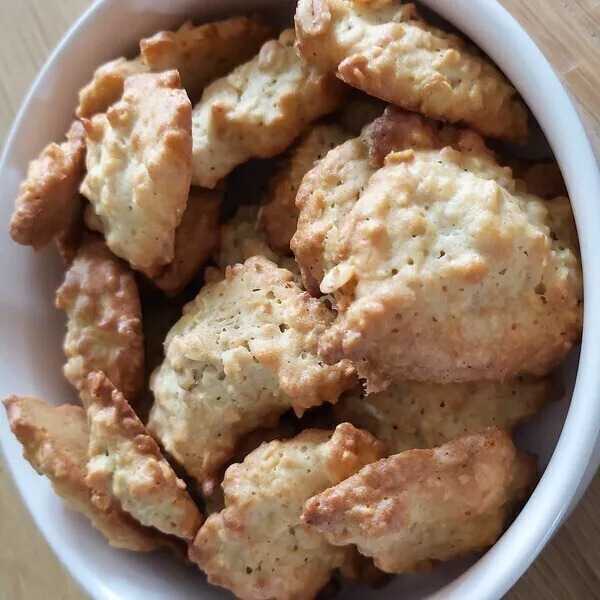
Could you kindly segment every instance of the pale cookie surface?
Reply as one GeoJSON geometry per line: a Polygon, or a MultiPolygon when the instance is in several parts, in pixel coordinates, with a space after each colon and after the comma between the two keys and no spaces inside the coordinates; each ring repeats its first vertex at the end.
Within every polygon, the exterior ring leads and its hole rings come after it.
{"type": "Polygon", "coordinates": [[[31,246],[36,250],[43,248],[54,239],[58,241],[68,235],[80,215],[81,203],[78,189],[83,175],[85,164],[85,131],[80,121],[74,121],[66,136],[66,140],[60,144],[52,143],[45,147],[38,157],[29,163],[27,177],[20,186],[9,228],[11,237],[18,243],[31,246]]]}
{"type": "Polygon", "coordinates": [[[189,195],[186,209],[181,222],[175,232],[174,258],[153,280],[158,287],[169,296],[176,296],[198,273],[219,246],[219,224],[220,208],[223,192],[219,190],[208,190],[200,188],[193,188],[189,195]]]}
{"type": "Polygon", "coordinates": [[[290,151],[288,156],[284,158],[270,182],[269,200],[262,212],[262,217],[267,233],[269,244],[277,251],[287,255],[290,251],[290,241],[296,230],[298,215],[295,202],[298,189],[306,173],[312,169],[318,161],[325,157],[329,151],[346,141],[350,137],[341,126],[333,125],[316,125],[304,134],[290,151]]]}
{"type": "Polygon", "coordinates": [[[263,256],[279,266],[288,270],[294,275],[294,280],[301,285],[301,279],[298,265],[293,258],[278,253],[269,246],[267,239],[267,232],[263,224],[262,214],[265,207],[258,205],[243,205],[236,212],[233,218],[222,225],[221,230],[221,236],[220,250],[216,261],[218,266],[223,272],[227,266],[245,262],[249,258],[256,256],[263,256]]]}
{"type": "Polygon", "coordinates": [[[163,545],[164,539],[158,532],[142,527],[122,511],[115,502],[101,509],[92,502],[93,489],[88,486],[85,480],[88,457],[89,430],[84,409],[76,406],[64,405],[56,408],[37,398],[12,396],[4,401],[11,430],[23,446],[24,456],[37,472],[48,477],[58,495],[62,497],[72,509],[82,513],[91,520],[93,526],[104,535],[111,546],[136,551],[151,551],[163,545]]]}
{"type": "Polygon", "coordinates": [[[238,67],[226,77],[215,81],[205,89],[202,98],[193,110],[193,165],[192,184],[212,188],[238,165],[253,157],[268,158],[283,152],[310,122],[338,107],[342,101],[343,87],[334,77],[310,66],[298,58],[294,50],[294,30],[285,30],[277,40],[270,40],[263,45],[258,55],[250,61],[238,67]]]}
{"type": "Polygon", "coordinates": [[[133,274],[124,263],[110,252],[102,241],[90,238],[83,243],[56,296],[56,306],[67,311],[67,331],[64,342],[64,350],[67,360],[64,370],[65,376],[78,389],[82,402],[87,403],[87,376],[93,371],[102,370],[128,398],[135,399],[142,386],[144,371],[144,356],[139,295],[133,274]]]}
{"type": "Polygon", "coordinates": [[[191,104],[184,90],[180,89],[179,76],[175,70],[158,74],[131,75],[126,81],[122,99],[111,107],[106,114],[100,114],[85,122],[86,126],[88,151],[86,160],[88,172],[81,186],[82,193],[90,200],[102,224],[107,243],[113,252],[150,277],[156,275],[162,266],[173,261],[175,233],[185,211],[190,187],[191,165],[191,104]]]}
{"type": "Polygon", "coordinates": [[[389,154],[384,167],[377,171],[346,218],[336,246],[341,262],[328,272],[321,283],[321,292],[333,294],[345,311],[320,341],[320,350],[326,361],[337,362],[341,357],[356,361],[358,373],[367,379],[368,392],[383,391],[392,379],[445,382],[503,380],[522,374],[544,375],[560,362],[580,335],[582,323],[582,292],[581,269],[574,249],[551,232],[548,211],[542,199],[516,191],[509,169],[502,169],[487,153],[447,147],[441,150],[413,150],[389,154]]]}
{"type": "Polygon", "coordinates": [[[433,450],[410,450],[368,465],[355,475],[307,501],[303,511],[303,521],[322,533],[329,542],[336,545],[356,544],[361,554],[374,557],[376,566],[386,572],[401,573],[430,568],[435,560],[447,560],[467,553],[484,549],[496,541],[513,506],[524,499],[531,489],[536,473],[534,458],[518,452],[507,435],[494,428],[481,433],[462,437],[433,450]]]}
{"type": "Polygon", "coordinates": [[[296,197],[296,206],[299,213],[296,232],[291,241],[291,246],[300,268],[305,288],[316,296],[320,294],[319,286],[325,272],[338,264],[336,240],[345,217],[353,207],[372,175],[381,166],[388,153],[411,148],[431,148],[443,146],[442,136],[452,143],[460,133],[452,127],[442,127],[435,122],[393,107],[388,107],[383,114],[366,127],[360,136],[346,142],[332,150],[312,169],[303,178],[296,197]]]}
{"type": "Polygon", "coordinates": [[[162,455],[158,446],[123,396],[100,371],[89,375],[90,401],[87,411],[90,433],[86,482],[94,491],[92,501],[101,508],[106,507],[116,498],[124,510],[143,525],[154,528],[164,533],[192,540],[202,523],[201,515],[186,490],[185,483],[177,477],[169,464],[162,455]]]}
{"type": "Polygon", "coordinates": [[[233,454],[236,442],[248,431],[274,423],[282,413],[293,407],[299,415],[306,409],[324,402],[335,402],[343,391],[353,386],[355,379],[353,366],[347,361],[326,367],[316,354],[319,337],[333,321],[334,313],[318,300],[312,298],[294,283],[292,274],[262,257],[253,257],[245,262],[226,269],[224,280],[204,287],[193,302],[186,306],[183,317],[171,330],[165,342],[166,359],[152,375],[151,384],[155,399],[148,426],[167,451],[179,461],[189,474],[204,482],[211,479],[215,473],[233,454]]]}
{"type": "Polygon", "coordinates": [[[148,72],[148,68],[140,57],[130,60],[120,57],[101,66],[95,71],[92,79],[79,93],[79,104],[76,110],[76,115],[81,118],[89,118],[96,114],[106,112],[110,106],[119,100],[123,94],[125,81],[130,76],[148,72]]]}
{"type": "Polygon", "coordinates": [[[271,34],[271,28],[258,16],[237,16],[225,20],[195,26],[189,21],[185,23],[176,31],[161,31],[149,38],[140,41],[141,58],[153,73],[177,68],[180,74],[182,86],[187,92],[192,102],[199,100],[204,88],[217,78],[227,75],[234,67],[252,58],[271,34]]]}
{"type": "Polygon", "coordinates": [[[299,54],[312,64],[336,75],[346,83],[391,103],[438,120],[468,125],[483,135],[521,141],[527,137],[527,109],[508,80],[476,49],[457,36],[428,25],[418,14],[413,4],[404,4],[397,0],[299,0],[295,19],[299,54]]]}
{"type": "Polygon", "coordinates": [[[337,427],[334,433],[320,430],[306,430],[293,439],[265,443],[246,457],[243,463],[230,466],[224,478],[225,508],[222,512],[209,516],[190,549],[190,556],[208,576],[209,582],[227,588],[243,600],[311,600],[329,579],[334,568],[342,567],[350,558],[352,548],[336,548],[300,521],[304,501],[358,471],[363,466],[381,457],[381,446],[369,435],[346,423],[337,427]]]}
{"type": "Polygon", "coordinates": [[[372,433],[377,439],[385,443],[390,454],[402,452],[411,449],[436,447],[465,434],[478,432],[493,426],[510,431],[521,422],[536,415],[550,399],[550,382],[544,379],[521,378],[508,382],[480,382],[452,384],[440,384],[420,382],[393,382],[385,391],[366,396],[359,390],[354,390],[343,395],[333,411],[337,422],[349,422],[372,433]]]}

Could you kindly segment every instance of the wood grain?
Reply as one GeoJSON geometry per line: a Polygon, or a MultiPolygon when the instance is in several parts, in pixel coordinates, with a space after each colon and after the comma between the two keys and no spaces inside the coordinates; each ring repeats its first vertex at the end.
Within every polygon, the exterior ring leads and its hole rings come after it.
{"type": "MultiPolygon", "coordinates": [[[[600,58],[600,0],[501,0],[502,4],[517,18],[545,53],[573,95],[596,150],[600,155],[600,73],[597,66],[600,58]]],[[[89,4],[90,0],[0,0],[0,139],[4,139],[16,111],[34,77],[50,51],[73,22],[89,4]]],[[[600,476],[595,479],[578,508],[527,573],[507,596],[508,600],[560,600],[600,598],[600,476]]],[[[50,551],[21,502],[10,477],[0,463],[0,573],[0,600],[27,600],[41,598],[52,600],[82,600],[85,596],[50,551]]]]}

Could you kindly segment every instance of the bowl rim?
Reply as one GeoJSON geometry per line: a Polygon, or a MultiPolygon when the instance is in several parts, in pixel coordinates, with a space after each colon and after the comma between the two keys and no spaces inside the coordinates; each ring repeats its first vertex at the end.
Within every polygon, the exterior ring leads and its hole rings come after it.
{"type": "MultiPolygon", "coordinates": [[[[522,27],[497,1],[480,0],[421,0],[428,6],[454,24],[493,58],[521,93],[547,136],[567,183],[579,234],[584,280],[584,325],[579,363],[571,403],[560,436],[545,472],[532,495],[518,517],[493,547],[468,570],[429,598],[490,600],[499,598],[511,588],[547,543],[568,513],[580,485],[588,485],[584,480],[600,430],[600,371],[594,362],[594,340],[600,338],[600,311],[591,308],[600,305],[600,281],[594,277],[600,257],[596,258],[593,251],[594,235],[600,233],[600,206],[585,198],[600,198],[600,173],[594,152],[570,97],[545,57],[522,27]],[[517,66],[524,55],[532,67],[517,66]]],[[[120,0],[95,0],[72,25],[49,56],[28,91],[6,138],[0,161],[0,178],[4,171],[32,101],[56,61],[69,52],[70,43],[97,19],[108,13],[120,0]]],[[[43,518],[33,507],[17,474],[17,465],[9,457],[3,437],[0,442],[8,469],[32,518],[57,557],[82,588],[94,598],[116,600],[116,596],[98,579],[88,577],[89,572],[74,565],[65,545],[50,535],[43,518]]]]}

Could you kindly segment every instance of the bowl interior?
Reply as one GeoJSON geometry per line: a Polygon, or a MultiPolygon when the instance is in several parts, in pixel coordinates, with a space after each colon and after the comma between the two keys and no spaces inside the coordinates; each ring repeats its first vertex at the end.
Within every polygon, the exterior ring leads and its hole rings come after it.
{"type": "MultiPolygon", "coordinates": [[[[27,164],[48,141],[61,138],[72,117],[77,91],[89,78],[94,69],[106,60],[135,52],[137,40],[160,29],[173,27],[190,17],[202,21],[247,11],[249,3],[244,1],[192,0],[108,0],[94,9],[55,54],[50,68],[43,73],[10,145],[0,177],[3,200],[0,204],[0,249],[3,257],[0,263],[0,329],[4,338],[0,350],[0,397],[15,393],[40,396],[55,404],[76,401],[75,394],[62,376],[64,315],[53,307],[54,293],[62,278],[63,268],[55,250],[35,254],[12,243],[6,228],[18,186],[25,173],[27,164]]],[[[38,476],[22,459],[20,445],[9,435],[4,411],[0,411],[1,442],[9,464],[17,478],[19,487],[36,521],[60,557],[89,592],[97,598],[157,599],[168,597],[213,599],[231,597],[228,593],[207,585],[201,573],[193,568],[187,568],[162,555],[144,556],[110,549],[85,519],[66,510],[45,479],[38,476]]],[[[575,349],[559,372],[558,377],[565,392],[562,400],[552,404],[533,422],[522,427],[516,436],[520,446],[539,455],[542,469],[548,464],[562,429],[577,371],[578,353],[575,349]]],[[[371,598],[417,600],[442,589],[476,561],[472,557],[445,564],[429,573],[394,578],[387,587],[373,592],[359,587],[344,589],[339,597],[345,599],[371,598]]],[[[291,24],[294,1],[256,0],[251,7],[264,11],[276,24],[291,24]]],[[[541,135],[527,150],[530,155],[547,156],[551,150],[541,135]]]]}

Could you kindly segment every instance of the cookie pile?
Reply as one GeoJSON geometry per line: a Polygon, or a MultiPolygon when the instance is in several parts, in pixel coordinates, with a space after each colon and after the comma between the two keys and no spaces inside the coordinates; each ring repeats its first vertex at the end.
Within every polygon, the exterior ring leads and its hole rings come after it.
{"type": "Polygon", "coordinates": [[[9,226],[14,241],[40,250],[55,241],[67,269],[55,305],[67,313],[64,374],[78,394],[78,405],[53,406],[37,398],[12,396],[4,401],[12,431],[23,445],[25,456],[75,511],[83,512],[114,547],[143,552],[163,547],[196,563],[211,581],[245,600],[310,600],[335,577],[381,585],[385,573],[409,573],[492,545],[536,484],[537,459],[516,449],[511,433],[518,424],[537,415],[553,397],[551,374],[579,338],[582,328],[582,279],[575,226],[560,171],[554,162],[527,163],[484,138],[526,142],[529,114],[518,94],[498,69],[469,42],[426,23],[413,5],[394,0],[299,0],[294,27],[277,33],[259,15],[241,16],[197,26],[190,22],[140,41],[140,55],[103,64],[80,92],[76,116],[63,142],[50,144],[31,162],[9,226]]]}

